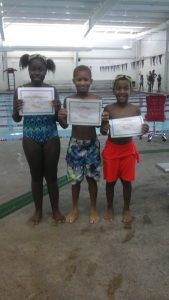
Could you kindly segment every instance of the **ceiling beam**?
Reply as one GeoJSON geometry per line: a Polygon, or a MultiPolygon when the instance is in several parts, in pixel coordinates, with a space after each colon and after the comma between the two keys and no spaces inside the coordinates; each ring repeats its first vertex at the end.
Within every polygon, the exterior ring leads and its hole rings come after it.
{"type": "Polygon", "coordinates": [[[93,27],[100,19],[102,17],[103,17],[106,12],[111,8],[117,4],[118,4],[119,0],[115,1],[109,0],[107,0],[102,3],[102,4],[95,12],[90,18],[87,22],[87,26],[88,26],[87,30],[84,35],[84,39],[86,37],[93,27]]]}
{"type": "MultiPolygon", "coordinates": [[[[73,47],[55,46],[6,46],[0,45],[0,52],[4,52],[21,51],[36,51],[34,52],[41,51],[54,51],[58,52],[63,51],[70,51],[68,52],[81,51],[86,52],[94,50],[116,50],[127,51],[121,47],[123,46],[110,47],[112,46],[103,46],[85,47],[73,47]]],[[[131,49],[128,49],[126,50],[131,51],[131,49]]]]}
{"type": "Polygon", "coordinates": [[[19,51],[91,51],[92,49],[93,48],[87,47],[72,47],[54,46],[6,46],[0,45],[0,52],[4,52],[19,51]]]}
{"type": "Polygon", "coordinates": [[[154,33],[158,33],[159,31],[166,30],[169,26],[169,20],[165,22],[160,24],[160,25],[156,27],[146,31],[143,31],[139,33],[135,34],[135,38],[138,40],[142,39],[147,35],[153,34],[154,33]]]}

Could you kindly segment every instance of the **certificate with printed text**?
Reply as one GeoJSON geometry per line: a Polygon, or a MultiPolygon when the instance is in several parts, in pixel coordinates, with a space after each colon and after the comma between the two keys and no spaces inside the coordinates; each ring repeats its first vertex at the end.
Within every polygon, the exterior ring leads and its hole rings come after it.
{"type": "Polygon", "coordinates": [[[71,125],[79,125],[96,126],[100,126],[101,124],[102,110],[102,100],[100,99],[78,99],[68,98],[66,99],[67,103],[67,123],[71,125]]]}
{"type": "Polygon", "coordinates": [[[128,137],[133,136],[137,136],[142,134],[142,125],[144,122],[142,116],[132,116],[134,117],[121,118],[117,119],[113,119],[109,120],[110,130],[110,134],[112,138],[128,137]]]}
{"type": "Polygon", "coordinates": [[[33,87],[19,87],[18,90],[18,99],[22,99],[23,101],[23,107],[21,111],[20,110],[20,115],[50,115],[54,114],[54,110],[51,102],[54,98],[54,88],[50,87],[43,87],[39,88],[33,87]]]}

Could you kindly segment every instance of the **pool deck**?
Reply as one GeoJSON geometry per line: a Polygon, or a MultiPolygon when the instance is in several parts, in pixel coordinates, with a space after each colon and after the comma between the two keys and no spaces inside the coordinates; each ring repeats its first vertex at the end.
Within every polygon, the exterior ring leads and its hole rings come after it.
{"type": "MultiPolygon", "coordinates": [[[[168,174],[156,167],[157,163],[169,163],[169,140],[163,143],[159,137],[154,137],[150,144],[145,137],[141,140],[136,139],[137,146],[141,154],[141,162],[136,168],[137,179],[133,184],[133,188],[131,208],[135,216],[135,220],[130,228],[125,228],[121,221],[123,201],[121,184],[117,181],[114,203],[115,217],[113,222],[107,222],[103,219],[106,204],[105,183],[102,178],[99,183],[98,200],[98,208],[101,218],[100,222],[95,225],[89,224],[89,197],[86,182],[83,182],[79,201],[80,216],[74,224],[54,224],[51,218],[51,210],[48,195],[44,197],[44,217],[42,223],[35,227],[28,224],[27,220],[35,209],[32,203],[2,219],[0,228],[1,242],[0,252],[1,262],[0,291],[0,300],[16,300],[20,299],[39,300],[151,300],[169,300],[169,294],[168,284],[169,280],[169,194],[168,174]]],[[[23,152],[21,141],[0,142],[0,172],[1,176],[0,187],[0,204],[4,203],[15,197],[22,195],[30,191],[30,177],[28,167],[23,152]]],[[[60,189],[60,207],[65,216],[71,209],[71,186],[68,184],[60,189]]],[[[68,143],[68,139],[61,139],[61,145],[62,149],[59,164],[59,177],[66,174],[65,156],[68,143]]],[[[102,150],[106,139],[99,136],[102,150]]]]}

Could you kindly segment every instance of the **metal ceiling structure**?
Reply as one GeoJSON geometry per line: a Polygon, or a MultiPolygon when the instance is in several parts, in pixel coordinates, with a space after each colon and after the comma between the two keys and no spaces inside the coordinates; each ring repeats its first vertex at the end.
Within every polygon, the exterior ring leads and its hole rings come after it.
{"type": "Polygon", "coordinates": [[[169,0],[163,0],[159,1],[151,0],[76,0],[59,1],[53,0],[3,0],[0,2],[1,16],[0,28],[1,40],[5,40],[5,30],[10,24],[21,23],[34,24],[32,23],[41,24],[55,24],[70,25],[68,24],[84,25],[85,29],[83,33],[83,39],[85,39],[92,33],[97,33],[102,34],[103,38],[104,38],[105,33],[113,37],[113,34],[125,34],[135,39],[139,39],[146,34],[159,31],[160,30],[165,30],[169,25],[169,0]]]}

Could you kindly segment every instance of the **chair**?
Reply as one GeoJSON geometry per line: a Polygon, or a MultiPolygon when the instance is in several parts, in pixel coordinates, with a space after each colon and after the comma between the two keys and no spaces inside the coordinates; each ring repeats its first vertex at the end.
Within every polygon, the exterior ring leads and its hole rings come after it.
{"type": "Polygon", "coordinates": [[[167,139],[165,133],[162,133],[158,131],[156,131],[156,122],[164,122],[165,120],[165,107],[166,97],[163,95],[148,95],[147,97],[146,95],[147,112],[145,116],[145,120],[148,122],[153,122],[153,128],[152,132],[148,135],[148,142],[150,142],[151,141],[153,136],[156,135],[160,135],[163,141],[165,142],[167,139]]]}

